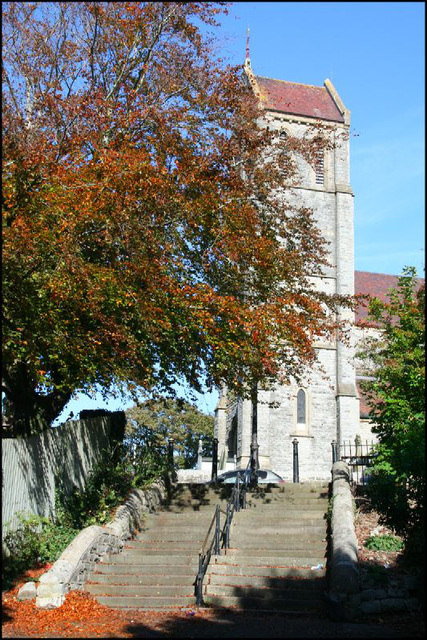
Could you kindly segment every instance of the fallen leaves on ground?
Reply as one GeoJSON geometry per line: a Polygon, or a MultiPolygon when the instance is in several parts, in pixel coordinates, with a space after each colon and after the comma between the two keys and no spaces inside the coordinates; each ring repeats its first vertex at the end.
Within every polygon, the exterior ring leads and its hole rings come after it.
{"type": "Polygon", "coordinates": [[[16,587],[2,596],[3,613],[3,636],[16,637],[20,635],[24,637],[86,637],[106,637],[119,630],[123,623],[118,612],[114,611],[97,603],[86,591],[73,591],[67,594],[64,604],[60,608],[48,610],[39,609],[35,605],[35,601],[17,601],[18,587],[16,587]]]}
{"type": "Polygon", "coordinates": [[[2,595],[2,633],[3,637],[36,637],[51,638],[58,637],[87,638],[107,637],[128,638],[135,637],[137,627],[137,637],[142,638],[159,637],[172,623],[177,631],[191,619],[209,621],[216,613],[208,609],[195,611],[182,609],[175,612],[133,611],[115,610],[100,604],[87,592],[79,590],[68,592],[62,606],[56,609],[44,610],[36,608],[35,601],[18,601],[17,596],[20,585],[2,595]]]}

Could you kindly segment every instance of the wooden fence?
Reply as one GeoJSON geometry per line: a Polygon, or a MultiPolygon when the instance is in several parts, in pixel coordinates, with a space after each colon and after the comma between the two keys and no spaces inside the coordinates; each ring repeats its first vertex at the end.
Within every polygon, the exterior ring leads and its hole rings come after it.
{"type": "Polygon", "coordinates": [[[55,484],[58,479],[68,493],[74,487],[83,489],[89,472],[111,442],[120,437],[125,418],[123,412],[119,411],[89,419],[67,422],[55,428],[50,429],[40,435],[22,439],[2,438],[2,541],[7,530],[16,530],[19,523],[16,514],[20,512],[31,513],[49,517],[54,516],[55,496],[55,484]]]}

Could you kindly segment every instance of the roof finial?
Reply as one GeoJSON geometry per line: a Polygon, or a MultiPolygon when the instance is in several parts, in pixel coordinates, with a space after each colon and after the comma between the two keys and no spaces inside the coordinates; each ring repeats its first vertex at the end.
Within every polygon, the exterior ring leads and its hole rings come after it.
{"type": "Polygon", "coordinates": [[[246,54],[246,60],[249,60],[249,42],[250,30],[248,25],[247,32],[247,37],[246,54]]]}

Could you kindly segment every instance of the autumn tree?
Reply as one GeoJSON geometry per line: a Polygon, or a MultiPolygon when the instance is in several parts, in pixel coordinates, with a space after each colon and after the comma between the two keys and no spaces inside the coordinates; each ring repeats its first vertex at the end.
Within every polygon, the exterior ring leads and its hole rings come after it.
{"type": "Polygon", "coordinates": [[[374,506],[388,525],[406,538],[408,546],[419,554],[424,546],[425,498],[425,287],[417,280],[414,268],[407,268],[399,279],[397,288],[390,290],[388,303],[373,297],[369,305],[370,319],[376,326],[380,334],[368,340],[362,356],[368,361],[372,378],[362,383],[367,398],[374,431],[378,438],[377,455],[374,460],[369,490],[374,506]]]}
{"type": "MultiPolygon", "coordinates": [[[[274,134],[259,124],[262,112],[239,67],[230,67],[218,58],[210,32],[216,28],[218,15],[228,10],[223,2],[171,2],[3,2],[3,355],[2,388],[12,435],[30,435],[48,427],[76,391],[87,393],[99,385],[107,395],[114,388],[120,393],[172,393],[176,383],[186,382],[194,389],[223,384],[244,394],[257,380],[261,383],[297,375],[302,364],[315,361],[313,339],[334,330],[331,311],[345,301],[314,291],[308,277],[326,261],[326,248],[309,210],[286,205],[282,188],[283,174],[292,185],[290,154],[273,143],[274,134]]],[[[308,140],[289,140],[288,148],[309,158],[314,150],[308,140]]]]}

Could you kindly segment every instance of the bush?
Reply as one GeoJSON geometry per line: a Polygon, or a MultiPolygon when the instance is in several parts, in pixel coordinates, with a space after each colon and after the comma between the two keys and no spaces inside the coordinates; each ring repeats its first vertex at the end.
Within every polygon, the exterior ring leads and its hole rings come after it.
{"type": "Polygon", "coordinates": [[[144,487],[162,476],[168,469],[167,455],[160,455],[156,448],[147,448],[133,460],[125,447],[120,447],[121,457],[117,460],[113,452],[109,450],[105,451],[101,459],[93,468],[89,474],[84,488],[81,492],[76,487],[71,494],[67,495],[62,487],[60,491],[59,501],[65,517],[69,526],[79,529],[95,524],[101,525],[113,518],[115,509],[124,502],[132,489],[144,487]]]}
{"type": "Polygon", "coordinates": [[[27,570],[37,568],[56,561],[64,550],[77,534],[78,530],[72,528],[58,516],[52,521],[48,518],[34,514],[22,513],[17,514],[20,524],[16,530],[8,532],[5,536],[4,541],[10,555],[3,559],[3,577],[6,587],[12,586],[13,580],[27,570]]]}
{"type": "Polygon", "coordinates": [[[376,338],[372,338],[364,352],[358,354],[362,359],[366,359],[368,378],[361,383],[370,409],[370,417],[374,424],[373,431],[379,436],[367,489],[373,505],[380,515],[380,522],[385,524],[405,539],[405,553],[417,567],[424,564],[425,494],[426,485],[425,466],[425,286],[417,280],[415,269],[407,267],[399,279],[397,288],[389,290],[389,303],[373,298],[369,307],[369,320],[375,322],[380,332],[376,338]]]}
{"type": "Polygon", "coordinates": [[[366,548],[370,550],[379,551],[398,551],[402,549],[404,545],[402,540],[394,535],[388,534],[378,535],[371,536],[367,538],[364,544],[366,548]]]}
{"type": "Polygon", "coordinates": [[[132,471],[127,463],[122,461],[115,463],[108,459],[109,454],[104,454],[103,458],[90,472],[83,490],[74,489],[68,496],[61,487],[59,498],[61,506],[68,524],[73,528],[81,529],[94,524],[102,525],[112,518],[115,509],[128,495],[134,486],[134,477],[132,471]]]}
{"type": "Polygon", "coordinates": [[[103,525],[114,517],[114,510],[125,501],[132,489],[142,487],[159,478],[168,470],[167,456],[163,455],[156,449],[147,448],[132,462],[125,448],[121,447],[117,451],[108,450],[104,451],[101,459],[90,472],[83,490],[74,489],[71,494],[67,494],[59,479],[56,480],[57,491],[55,497],[55,518],[51,519],[34,514],[18,514],[20,524],[17,530],[8,532],[3,540],[11,555],[3,560],[3,577],[8,587],[12,586],[12,581],[25,571],[55,562],[81,529],[94,524],[103,525]]]}

